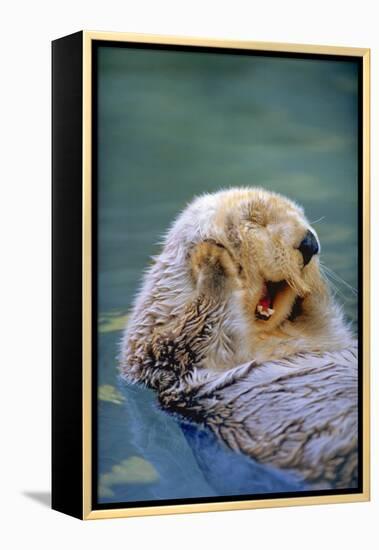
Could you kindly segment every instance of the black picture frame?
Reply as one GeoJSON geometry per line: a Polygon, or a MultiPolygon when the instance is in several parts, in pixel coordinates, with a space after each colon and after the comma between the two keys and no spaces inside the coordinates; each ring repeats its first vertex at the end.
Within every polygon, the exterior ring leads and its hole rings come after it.
{"type": "Polygon", "coordinates": [[[368,101],[369,73],[369,50],[304,46],[239,43],[163,37],[146,37],[82,31],[54,41],[52,49],[52,177],[53,185],[52,208],[53,214],[52,369],[52,508],[81,519],[181,512],[329,502],[361,501],[369,499],[368,380],[369,287],[368,283],[369,189],[368,163],[369,147],[368,139],[369,125],[368,101]],[[360,112],[358,130],[359,187],[358,200],[360,234],[358,252],[360,298],[358,311],[360,380],[359,385],[359,454],[360,458],[358,487],[353,489],[325,490],[296,493],[289,493],[184,499],[102,504],[97,499],[97,332],[97,160],[96,149],[98,136],[97,113],[97,49],[108,46],[125,48],[172,49],[177,51],[220,52],[243,55],[273,56],[285,58],[293,57],[307,59],[324,57],[330,60],[355,60],[359,67],[359,96],[360,112]],[[87,280],[91,281],[90,290],[86,292],[87,280]]]}

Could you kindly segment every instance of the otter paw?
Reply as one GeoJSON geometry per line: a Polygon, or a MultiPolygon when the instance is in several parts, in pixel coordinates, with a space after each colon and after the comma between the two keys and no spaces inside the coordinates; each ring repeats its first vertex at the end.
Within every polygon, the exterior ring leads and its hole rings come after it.
{"type": "Polygon", "coordinates": [[[240,287],[239,273],[238,267],[228,251],[225,247],[213,241],[203,241],[194,247],[190,255],[191,271],[197,290],[202,293],[214,296],[218,296],[230,291],[240,287]]]}

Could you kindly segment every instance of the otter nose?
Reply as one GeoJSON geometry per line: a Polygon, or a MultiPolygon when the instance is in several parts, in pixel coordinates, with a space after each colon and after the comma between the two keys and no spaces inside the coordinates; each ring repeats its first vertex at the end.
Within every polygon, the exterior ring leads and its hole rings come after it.
{"type": "Polygon", "coordinates": [[[319,252],[319,246],[316,238],[314,234],[309,230],[308,230],[304,238],[301,242],[298,248],[301,253],[303,257],[305,267],[308,264],[313,256],[319,252]]]}

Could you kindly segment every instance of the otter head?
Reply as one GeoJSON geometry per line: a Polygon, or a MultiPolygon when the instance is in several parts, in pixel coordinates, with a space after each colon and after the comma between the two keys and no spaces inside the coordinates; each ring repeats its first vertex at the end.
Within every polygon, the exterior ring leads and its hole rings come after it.
{"type": "Polygon", "coordinates": [[[320,244],[316,233],[305,217],[303,209],[282,196],[259,189],[233,190],[220,197],[219,208],[215,209],[214,226],[222,245],[226,247],[238,265],[244,297],[244,310],[255,324],[257,329],[266,332],[276,328],[286,319],[295,319],[308,305],[308,314],[312,304],[320,311],[320,306],[327,298],[326,286],[320,273],[318,256],[320,249],[320,244]]]}

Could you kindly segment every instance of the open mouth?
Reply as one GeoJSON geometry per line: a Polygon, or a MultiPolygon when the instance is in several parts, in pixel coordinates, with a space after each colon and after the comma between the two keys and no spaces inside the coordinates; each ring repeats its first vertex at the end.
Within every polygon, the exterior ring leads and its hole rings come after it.
{"type": "Polygon", "coordinates": [[[263,285],[262,293],[255,310],[256,317],[257,319],[266,321],[270,319],[275,312],[276,305],[280,296],[288,287],[287,281],[274,282],[268,281],[263,285]]]}

